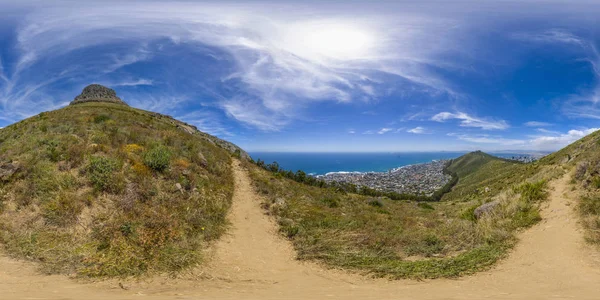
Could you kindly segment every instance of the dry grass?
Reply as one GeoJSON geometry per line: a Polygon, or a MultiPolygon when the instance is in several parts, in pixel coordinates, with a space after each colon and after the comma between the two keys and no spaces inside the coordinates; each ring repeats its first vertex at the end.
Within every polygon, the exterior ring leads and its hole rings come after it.
{"type": "MultiPolygon", "coordinates": [[[[264,206],[267,212],[277,218],[281,233],[292,241],[300,259],[315,259],[334,267],[347,268],[380,276],[394,278],[423,278],[454,277],[472,273],[486,268],[502,257],[515,241],[514,235],[518,229],[530,226],[539,220],[539,203],[544,197],[545,181],[515,185],[494,196],[479,194],[474,191],[470,199],[429,203],[425,205],[411,201],[395,201],[384,198],[373,198],[305,185],[272,174],[248,163],[247,167],[258,191],[265,196],[264,206]],[[501,204],[490,214],[477,221],[473,216],[473,210],[482,203],[498,198],[501,204]]],[[[458,187],[464,190],[470,190],[459,183],[458,187]]]]}
{"type": "Polygon", "coordinates": [[[0,181],[0,240],[11,255],[38,261],[46,273],[68,273],[83,276],[127,276],[158,272],[173,273],[202,263],[201,250],[209,241],[219,238],[226,228],[226,214],[230,206],[233,187],[229,153],[206,139],[187,133],[163,118],[159,118],[147,112],[117,105],[98,103],[72,105],[63,109],[38,115],[0,130],[0,166],[18,166],[18,171],[0,181]]]}

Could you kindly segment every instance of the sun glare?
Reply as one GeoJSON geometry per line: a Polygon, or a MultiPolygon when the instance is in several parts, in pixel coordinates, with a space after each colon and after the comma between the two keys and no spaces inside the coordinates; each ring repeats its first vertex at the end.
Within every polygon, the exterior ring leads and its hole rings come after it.
{"type": "Polygon", "coordinates": [[[293,47],[292,51],[301,55],[322,56],[337,59],[355,59],[364,57],[372,46],[372,35],[365,30],[351,25],[337,24],[320,24],[302,24],[302,26],[294,26],[286,38],[288,46],[293,47]]]}

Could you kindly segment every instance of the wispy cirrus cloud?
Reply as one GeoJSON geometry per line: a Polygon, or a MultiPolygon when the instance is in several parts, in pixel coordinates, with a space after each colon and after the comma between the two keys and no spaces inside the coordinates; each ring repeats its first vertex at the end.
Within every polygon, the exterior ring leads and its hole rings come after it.
{"type": "Polygon", "coordinates": [[[7,82],[8,80],[8,79],[5,73],[4,68],[3,62],[1,58],[0,59],[0,81],[2,81],[7,82]]]}
{"type": "Polygon", "coordinates": [[[441,112],[431,117],[432,121],[440,122],[444,122],[450,120],[460,120],[459,126],[464,127],[473,127],[480,128],[486,130],[503,130],[509,128],[508,123],[504,120],[485,119],[483,118],[474,117],[463,112],[458,112],[454,113],[448,112],[441,112]]]}
{"type": "Polygon", "coordinates": [[[450,133],[446,135],[455,137],[460,140],[478,144],[492,144],[504,146],[519,146],[527,144],[525,140],[515,139],[509,139],[499,136],[495,136],[484,134],[462,134],[450,133]]]}
{"type": "Polygon", "coordinates": [[[562,29],[554,28],[556,29],[551,29],[545,30],[541,32],[533,32],[519,33],[513,34],[513,38],[523,41],[530,42],[557,43],[571,44],[578,45],[582,45],[586,42],[581,38],[577,36],[572,33],[562,29]]]}
{"type": "Polygon", "coordinates": [[[381,128],[377,133],[381,135],[389,132],[393,130],[393,128],[381,128]]]}
{"type": "Polygon", "coordinates": [[[475,144],[488,145],[492,145],[498,150],[515,150],[520,149],[546,151],[555,151],[564,147],[587,135],[599,130],[599,128],[586,128],[582,129],[574,129],[564,133],[553,131],[539,131],[546,135],[536,135],[526,139],[507,138],[499,135],[477,134],[450,133],[446,134],[459,140],[475,144]]]}
{"type": "Polygon", "coordinates": [[[212,135],[219,136],[225,136],[230,137],[234,135],[215,113],[206,110],[202,111],[197,111],[175,116],[176,118],[189,124],[196,126],[200,131],[208,133],[212,135]]]}
{"type": "Polygon", "coordinates": [[[419,134],[423,134],[427,133],[426,129],[423,127],[420,126],[407,130],[408,133],[419,134]]]}
{"type": "Polygon", "coordinates": [[[600,129],[600,128],[588,128],[584,129],[576,129],[570,130],[566,133],[557,133],[552,135],[540,136],[535,137],[529,142],[535,149],[550,150],[557,150],[570,144],[581,138],[582,138],[600,129]]]}
{"type": "MultiPolygon", "coordinates": [[[[223,83],[238,90],[223,93],[216,102],[231,118],[263,130],[277,130],[302,114],[303,109],[315,102],[331,101],[344,103],[374,98],[380,93],[374,77],[381,73],[401,77],[406,87],[415,86],[419,89],[456,96],[460,94],[455,88],[431,69],[455,68],[436,56],[454,44],[452,36],[460,21],[409,13],[400,18],[365,12],[357,15],[356,11],[341,8],[327,14],[307,7],[292,10],[266,9],[260,4],[195,3],[185,2],[166,3],[155,1],[144,2],[143,7],[137,3],[88,1],[84,3],[38,3],[30,6],[18,27],[15,49],[19,51],[16,67],[9,76],[0,77],[11,81],[2,92],[4,101],[13,102],[12,108],[20,107],[21,98],[12,92],[34,79],[32,73],[43,65],[62,57],[76,57],[75,68],[46,75],[61,81],[79,81],[99,79],[103,75],[118,72],[129,66],[153,60],[159,54],[165,43],[193,48],[197,45],[205,45],[219,51],[212,56],[230,61],[231,67],[223,78],[223,83]],[[89,49],[106,47],[104,54],[95,61],[93,56],[74,55],[89,49]],[[251,113],[240,111],[238,101],[235,97],[243,97],[252,103],[251,113]],[[63,13],[68,6],[69,14],[63,13]]],[[[286,4],[269,3],[269,7],[287,8],[286,4]]],[[[37,93],[43,93],[48,86],[38,86],[37,93]]],[[[130,86],[147,84],[133,81],[130,86]]]]}
{"type": "Polygon", "coordinates": [[[526,122],[522,125],[529,127],[546,127],[554,125],[552,123],[536,121],[529,121],[527,122],[526,122]]]}
{"type": "Polygon", "coordinates": [[[553,29],[538,33],[523,33],[518,35],[523,41],[536,43],[555,44],[564,46],[579,52],[582,57],[580,60],[589,63],[595,83],[591,88],[588,88],[577,94],[568,95],[560,99],[562,103],[562,111],[566,116],[574,118],[581,118],[600,119],[600,54],[593,39],[583,37],[562,29],[553,29]]]}

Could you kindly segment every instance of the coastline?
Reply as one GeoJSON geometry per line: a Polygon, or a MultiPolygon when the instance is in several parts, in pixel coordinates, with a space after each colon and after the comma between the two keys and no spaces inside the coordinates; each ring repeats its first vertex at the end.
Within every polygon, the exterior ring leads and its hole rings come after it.
{"type": "Polygon", "coordinates": [[[417,164],[429,163],[435,160],[456,158],[466,153],[463,152],[447,152],[405,153],[314,153],[274,152],[249,152],[250,156],[257,161],[259,159],[268,164],[276,162],[284,169],[295,172],[301,170],[312,176],[321,176],[333,173],[368,173],[377,172],[382,173],[417,164]]]}
{"type": "Polygon", "coordinates": [[[450,159],[439,159],[437,160],[433,160],[429,162],[418,163],[410,164],[392,168],[387,171],[368,171],[364,172],[358,171],[337,171],[329,172],[325,174],[314,174],[310,173],[306,175],[315,176],[313,177],[320,178],[325,177],[331,175],[349,175],[372,174],[383,174],[394,173],[410,167],[433,163],[438,162],[446,162],[450,159]]]}

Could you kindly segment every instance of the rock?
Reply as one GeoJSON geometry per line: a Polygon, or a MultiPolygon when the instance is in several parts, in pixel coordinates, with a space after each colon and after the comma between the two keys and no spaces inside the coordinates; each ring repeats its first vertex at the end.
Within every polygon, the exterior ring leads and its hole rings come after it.
{"type": "Polygon", "coordinates": [[[200,165],[205,168],[208,166],[208,162],[202,152],[198,152],[198,157],[200,165]]]}
{"type": "Polygon", "coordinates": [[[474,210],[474,214],[477,219],[479,219],[484,215],[490,212],[497,206],[500,204],[500,201],[498,200],[490,202],[489,202],[482,205],[478,207],[474,210]]]}
{"type": "Polygon", "coordinates": [[[198,131],[197,130],[196,128],[190,125],[184,124],[179,124],[175,126],[181,129],[187,133],[189,134],[193,134],[198,131]]]}
{"type": "Polygon", "coordinates": [[[89,102],[105,102],[117,104],[128,105],[117,96],[115,91],[111,89],[101,85],[97,84],[91,84],[84,88],[81,94],[76,97],[69,105],[72,105],[89,102]]]}
{"type": "Polygon", "coordinates": [[[287,205],[284,199],[280,198],[277,198],[269,207],[271,214],[276,215],[280,213],[281,211],[285,209],[287,205]]]}
{"type": "Polygon", "coordinates": [[[62,171],[67,171],[71,169],[70,163],[69,163],[65,161],[59,161],[57,165],[59,170],[62,171]]]}
{"type": "Polygon", "coordinates": [[[13,163],[8,163],[0,165],[0,180],[4,181],[8,181],[20,168],[20,164],[17,162],[11,162],[13,163]]]}
{"type": "Polygon", "coordinates": [[[183,188],[181,184],[180,183],[176,183],[175,185],[178,190],[182,193],[183,193],[183,188]]]}

